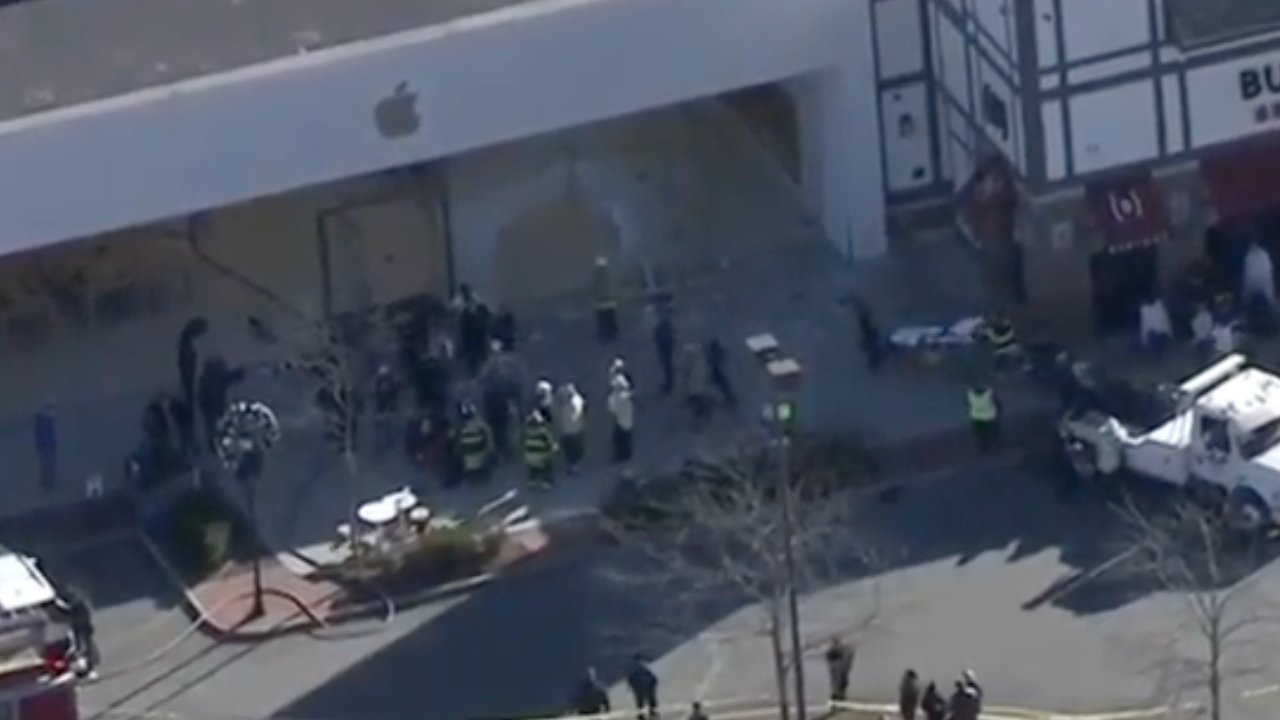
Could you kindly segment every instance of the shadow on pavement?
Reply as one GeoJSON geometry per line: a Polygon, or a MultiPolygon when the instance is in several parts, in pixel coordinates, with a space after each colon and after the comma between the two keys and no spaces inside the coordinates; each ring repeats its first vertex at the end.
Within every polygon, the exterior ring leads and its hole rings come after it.
{"type": "Polygon", "coordinates": [[[136,530],[135,516],[125,500],[105,500],[50,510],[44,510],[0,522],[0,545],[36,557],[53,583],[61,587],[74,587],[83,593],[94,610],[100,645],[105,648],[114,644],[117,637],[129,633],[150,621],[156,613],[177,608],[183,601],[182,590],[147,550],[136,530]]]}
{"type": "MultiPolygon", "coordinates": [[[[548,564],[538,572],[520,572],[500,580],[455,605],[394,644],[369,657],[279,712],[289,717],[346,716],[448,720],[481,717],[521,717],[565,711],[571,685],[587,665],[595,665],[607,686],[621,681],[629,656],[637,651],[659,658],[741,607],[733,597],[691,613],[684,634],[642,635],[661,644],[642,646],[619,640],[618,627],[672,626],[669,605],[644,596],[642,590],[610,580],[609,569],[635,561],[624,548],[582,547],[558,552],[535,562],[548,564]]],[[[877,542],[900,550],[891,562],[872,569],[852,569],[847,580],[953,557],[962,565],[987,552],[1007,552],[1008,562],[1053,548],[1065,565],[1087,572],[1115,555],[1123,537],[1119,518],[1106,504],[1088,496],[1061,498],[1050,470],[1037,462],[988,477],[961,476],[875,500],[865,515],[877,542]]],[[[1137,586],[1121,594],[1076,593],[1063,606],[1077,612],[1097,612],[1137,598],[1151,590],[1137,586]]]]}

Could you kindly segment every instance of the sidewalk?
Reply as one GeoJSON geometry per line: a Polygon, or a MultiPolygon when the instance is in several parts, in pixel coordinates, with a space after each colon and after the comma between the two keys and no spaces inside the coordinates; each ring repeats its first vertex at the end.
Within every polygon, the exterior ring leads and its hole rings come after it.
{"type": "MultiPolygon", "coordinates": [[[[336,525],[346,519],[352,499],[360,502],[401,486],[411,486],[440,513],[467,516],[507,492],[514,492],[513,507],[528,517],[545,518],[591,510],[611,491],[620,470],[606,461],[608,422],[604,402],[609,361],[617,355],[626,358],[639,387],[636,471],[640,475],[676,469],[690,455],[716,452],[744,432],[758,429],[759,408],[770,392],[764,375],[744,348],[746,336],[770,331],[805,370],[797,400],[800,425],[825,434],[853,436],[882,451],[885,472],[917,471],[963,459],[970,446],[965,420],[962,378],[940,370],[887,369],[875,377],[867,374],[856,346],[850,310],[841,302],[856,282],[847,266],[826,249],[815,245],[732,265],[692,286],[676,290],[677,330],[683,343],[718,336],[731,352],[731,373],[741,399],[739,412],[718,411],[707,427],[696,430],[679,396],[662,398],[649,321],[638,308],[629,308],[622,318],[623,336],[617,345],[605,347],[595,343],[590,315],[569,311],[523,322],[521,352],[534,376],[576,383],[587,398],[589,419],[587,459],[581,475],[561,478],[551,491],[527,493],[518,461],[501,466],[486,483],[444,491],[437,480],[408,465],[399,452],[383,457],[364,454],[359,481],[353,484],[320,437],[318,425],[293,426],[270,458],[259,492],[260,526],[267,545],[277,550],[300,549],[305,554],[331,542],[336,525]]],[[[271,387],[245,387],[244,392],[265,398],[287,419],[308,414],[297,399],[309,395],[285,378],[271,387]]],[[[1026,426],[1015,419],[1043,411],[1045,399],[1021,385],[1010,385],[1001,393],[1010,427],[1026,426]]],[[[961,311],[950,301],[937,312],[945,317],[961,311]]],[[[910,293],[918,289],[898,284],[896,291],[910,293]]]]}

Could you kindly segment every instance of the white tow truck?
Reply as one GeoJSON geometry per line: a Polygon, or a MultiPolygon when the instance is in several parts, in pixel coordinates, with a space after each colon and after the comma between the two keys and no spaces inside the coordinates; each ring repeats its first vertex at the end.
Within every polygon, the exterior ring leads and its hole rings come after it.
{"type": "Polygon", "coordinates": [[[1059,434],[1073,471],[1083,479],[1098,480],[1126,473],[1184,488],[1197,500],[1220,503],[1233,525],[1242,530],[1272,529],[1280,515],[1280,377],[1249,363],[1243,355],[1235,354],[1226,357],[1182,382],[1173,390],[1167,412],[1153,424],[1139,428],[1097,408],[1068,414],[1059,422],[1059,434]]]}

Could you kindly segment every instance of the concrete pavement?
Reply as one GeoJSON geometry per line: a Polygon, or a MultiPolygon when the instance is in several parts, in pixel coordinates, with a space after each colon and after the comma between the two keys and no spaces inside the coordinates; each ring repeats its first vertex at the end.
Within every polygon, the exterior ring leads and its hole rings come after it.
{"type": "MultiPolygon", "coordinates": [[[[817,703],[824,688],[820,653],[828,635],[862,626],[852,683],[857,698],[890,700],[904,666],[945,683],[966,667],[976,669],[992,706],[1042,708],[1104,717],[1109,711],[1200,699],[1187,674],[1204,651],[1186,627],[1186,601],[1104,572],[1053,602],[1028,603],[1063,578],[1107,564],[1122,542],[1113,513],[1095,499],[1060,499],[1042,466],[1024,466],[938,480],[927,490],[909,491],[893,504],[869,507],[877,544],[886,550],[884,566],[816,593],[803,602],[810,682],[817,703]]],[[[546,560],[544,571],[503,578],[476,593],[409,610],[390,626],[358,625],[344,638],[287,637],[247,648],[210,647],[193,638],[163,664],[90,689],[85,698],[92,708],[134,713],[149,709],[203,717],[433,718],[518,717],[562,709],[570,684],[584,665],[595,664],[614,687],[614,701],[625,708],[628,700],[620,681],[627,657],[638,648],[654,654],[664,702],[678,704],[695,697],[754,697],[770,691],[769,655],[754,618],[733,608],[687,627],[684,636],[636,632],[671,615],[661,598],[646,597],[614,581],[613,570],[635,560],[619,549],[579,548],[546,560]]],[[[1275,673],[1279,639],[1261,630],[1232,651],[1227,687],[1238,718],[1274,717],[1276,694],[1263,692],[1244,698],[1245,690],[1260,690],[1275,673]]],[[[1259,609],[1280,595],[1280,570],[1270,565],[1256,574],[1259,609]]]]}

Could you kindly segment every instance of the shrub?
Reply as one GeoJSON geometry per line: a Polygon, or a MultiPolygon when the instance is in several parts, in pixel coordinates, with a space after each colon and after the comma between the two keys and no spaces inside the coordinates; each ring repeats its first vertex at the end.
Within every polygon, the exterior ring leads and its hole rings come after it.
{"type": "Polygon", "coordinates": [[[199,575],[218,569],[230,559],[234,544],[236,525],[234,511],[226,505],[225,501],[214,489],[202,488],[187,492],[177,498],[171,508],[168,537],[168,543],[175,555],[176,559],[186,572],[199,575]]]}

